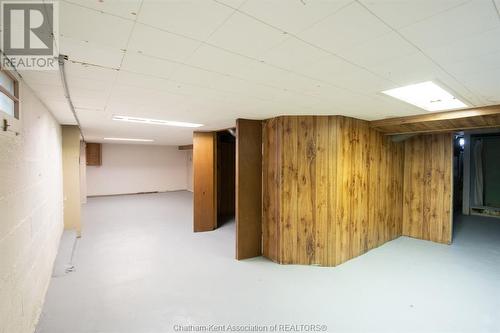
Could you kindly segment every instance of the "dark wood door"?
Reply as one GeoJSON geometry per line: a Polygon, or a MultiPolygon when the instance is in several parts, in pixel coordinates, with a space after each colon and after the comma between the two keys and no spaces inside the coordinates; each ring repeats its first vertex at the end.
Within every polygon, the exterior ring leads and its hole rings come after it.
{"type": "Polygon", "coordinates": [[[217,204],[216,155],[217,144],[215,132],[195,132],[193,135],[193,189],[194,195],[193,203],[194,209],[193,213],[194,229],[195,232],[208,231],[214,230],[217,225],[217,204]]]}
{"type": "Polygon", "coordinates": [[[262,124],[260,120],[255,120],[237,119],[237,126],[236,151],[236,259],[242,259],[260,256],[262,252],[262,124]]]}

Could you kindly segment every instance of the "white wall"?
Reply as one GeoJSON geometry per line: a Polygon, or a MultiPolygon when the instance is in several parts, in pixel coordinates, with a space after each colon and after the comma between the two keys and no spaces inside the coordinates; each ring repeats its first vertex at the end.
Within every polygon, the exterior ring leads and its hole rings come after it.
{"type": "Polygon", "coordinates": [[[120,144],[102,144],[102,166],[87,166],[87,195],[105,195],[160,191],[187,190],[187,155],[185,151],[179,151],[177,146],[163,146],[120,144]]]}
{"type": "Polygon", "coordinates": [[[49,283],[63,225],[61,134],[60,126],[54,118],[36,98],[28,88],[20,84],[21,118],[18,124],[21,134],[17,136],[0,131],[0,333],[30,333],[34,331],[49,283]]]}

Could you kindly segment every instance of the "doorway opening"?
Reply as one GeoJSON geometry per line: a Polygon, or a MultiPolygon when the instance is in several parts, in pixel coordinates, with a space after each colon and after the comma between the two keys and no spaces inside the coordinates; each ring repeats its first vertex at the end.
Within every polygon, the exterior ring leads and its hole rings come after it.
{"type": "Polygon", "coordinates": [[[500,223],[500,202],[500,173],[498,169],[500,162],[500,129],[487,129],[456,133],[454,139],[453,174],[453,201],[454,213],[453,223],[454,231],[464,228],[464,223],[475,224],[481,221],[487,224],[487,222],[500,223]]]}
{"type": "Polygon", "coordinates": [[[217,169],[216,175],[217,179],[217,227],[220,227],[229,222],[234,221],[235,215],[235,181],[236,159],[236,140],[233,128],[229,130],[220,131],[216,133],[217,145],[217,169]]]}

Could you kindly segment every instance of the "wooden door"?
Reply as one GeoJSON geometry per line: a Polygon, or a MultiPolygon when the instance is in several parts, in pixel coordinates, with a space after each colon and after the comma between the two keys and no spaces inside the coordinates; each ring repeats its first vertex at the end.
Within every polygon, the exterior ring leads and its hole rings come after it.
{"type": "Polygon", "coordinates": [[[260,120],[253,120],[237,119],[237,126],[236,153],[236,259],[242,259],[260,256],[262,252],[262,124],[260,120]]]}
{"type": "Polygon", "coordinates": [[[215,132],[195,132],[193,135],[193,175],[194,209],[193,213],[194,229],[195,232],[208,231],[215,230],[217,223],[217,193],[216,170],[216,153],[217,141],[215,132]]]}

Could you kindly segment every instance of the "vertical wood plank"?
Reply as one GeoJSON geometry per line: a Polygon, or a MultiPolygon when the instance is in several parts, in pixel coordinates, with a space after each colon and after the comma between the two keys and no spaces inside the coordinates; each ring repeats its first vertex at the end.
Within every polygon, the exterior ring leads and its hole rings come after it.
{"type": "Polygon", "coordinates": [[[316,210],[315,231],[315,264],[324,265],[328,262],[328,253],[327,255],[329,237],[328,236],[328,222],[329,215],[328,211],[329,205],[329,152],[328,148],[329,144],[329,121],[328,117],[323,116],[315,117],[315,136],[316,146],[315,175],[316,179],[314,188],[315,192],[316,205],[312,210],[316,210]]]}
{"type": "Polygon", "coordinates": [[[316,150],[314,117],[299,117],[298,132],[299,139],[298,142],[298,178],[299,180],[297,209],[299,222],[299,231],[297,241],[299,254],[298,252],[299,263],[306,264],[310,264],[314,262],[315,252],[315,219],[316,211],[314,208],[316,205],[314,186],[315,180],[315,168],[316,150]]]}
{"type": "Polygon", "coordinates": [[[283,136],[282,141],[283,149],[282,153],[283,173],[283,187],[282,191],[283,195],[282,210],[282,253],[283,263],[294,263],[297,257],[297,253],[298,243],[297,245],[299,226],[297,213],[298,195],[298,163],[297,158],[298,142],[299,138],[296,134],[298,130],[298,117],[282,117],[283,125],[283,136]]]}
{"type": "Polygon", "coordinates": [[[328,176],[329,180],[328,187],[328,229],[327,240],[327,259],[324,265],[333,266],[337,264],[336,256],[337,252],[337,236],[338,238],[336,213],[337,209],[337,196],[338,194],[337,189],[338,185],[337,181],[338,139],[337,135],[338,117],[328,117],[328,134],[329,138],[328,151],[328,176]]]}

